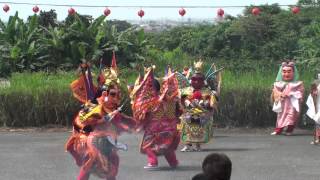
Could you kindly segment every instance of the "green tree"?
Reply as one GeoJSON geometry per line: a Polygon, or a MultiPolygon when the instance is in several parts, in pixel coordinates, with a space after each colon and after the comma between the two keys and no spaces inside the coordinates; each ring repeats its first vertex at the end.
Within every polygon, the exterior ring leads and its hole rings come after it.
{"type": "Polygon", "coordinates": [[[48,11],[40,11],[39,18],[39,25],[44,27],[48,27],[50,26],[54,27],[58,26],[57,15],[55,11],[55,10],[50,9],[52,10],[48,11]]]}
{"type": "Polygon", "coordinates": [[[298,5],[305,5],[316,6],[320,5],[320,1],[318,0],[299,0],[298,3],[298,5]]]}
{"type": "Polygon", "coordinates": [[[41,47],[38,41],[39,34],[38,21],[38,17],[35,15],[30,18],[25,24],[23,20],[18,17],[18,13],[16,11],[16,15],[10,17],[8,23],[0,22],[0,43],[1,47],[0,52],[1,53],[0,58],[1,66],[6,67],[10,66],[10,72],[28,70],[37,70],[38,60],[44,57],[40,57],[41,47]]]}

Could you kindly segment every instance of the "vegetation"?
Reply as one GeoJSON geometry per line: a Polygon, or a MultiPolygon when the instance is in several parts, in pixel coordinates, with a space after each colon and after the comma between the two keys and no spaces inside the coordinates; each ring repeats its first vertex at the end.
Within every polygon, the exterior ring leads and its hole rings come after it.
{"type": "MultiPolygon", "coordinates": [[[[0,125],[4,126],[15,127],[55,125],[69,126],[75,114],[80,109],[80,103],[75,100],[72,95],[69,86],[70,82],[75,79],[75,73],[70,73],[60,72],[54,75],[47,74],[39,71],[39,73],[15,73],[10,77],[11,87],[0,87],[0,125]]],[[[216,124],[220,126],[226,126],[230,127],[239,126],[258,126],[260,127],[273,126],[275,122],[275,113],[271,112],[270,96],[272,84],[276,76],[276,72],[270,73],[246,73],[236,74],[226,70],[223,74],[222,91],[219,103],[219,110],[215,117],[216,124]]],[[[129,81],[121,83],[126,89],[126,83],[133,83],[137,75],[128,71],[122,71],[121,79],[126,79],[129,81]]],[[[305,83],[306,87],[309,87],[312,79],[312,73],[302,73],[301,78],[305,83]]],[[[122,100],[125,104],[126,113],[130,113],[130,105],[128,101],[122,100]]],[[[305,95],[309,92],[307,88],[305,95]]]]}
{"type": "Polygon", "coordinates": [[[63,125],[70,125],[72,118],[80,106],[74,99],[69,89],[69,83],[75,78],[73,75],[66,73],[61,73],[54,75],[48,75],[44,73],[16,73],[11,76],[10,82],[11,82],[9,87],[0,87],[0,111],[1,115],[0,120],[2,125],[12,127],[38,126],[50,124],[63,125]]]}
{"type": "Polygon", "coordinates": [[[306,6],[301,8],[301,12],[297,14],[293,14],[290,10],[282,10],[277,4],[261,6],[261,14],[258,16],[253,16],[250,11],[252,7],[246,8],[243,15],[236,17],[227,16],[224,21],[211,25],[203,25],[191,27],[186,27],[182,26],[160,33],[152,34],[148,36],[149,41],[164,52],[173,51],[178,48],[194,57],[201,57],[212,60],[221,64],[234,71],[266,71],[276,68],[277,64],[284,59],[295,59],[299,64],[300,69],[307,69],[316,72],[320,64],[319,53],[319,42],[320,17],[318,13],[320,6],[306,6]]]}
{"type": "Polygon", "coordinates": [[[166,64],[171,64],[179,67],[186,64],[191,64],[192,60],[200,57],[207,61],[213,61],[228,68],[232,71],[268,71],[275,68],[282,59],[295,59],[299,64],[300,69],[307,69],[316,72],[320,62],[320,17],[319,13],[320,8],[317,1],[308,0],[302,0],[297,3],[302,6],[300,13],[294,14],[289,10],[282,9],[276,4],[260,6],[261,14],[257,16],[251,14],[252,7],[247,7],[242,15],[236,17],[226,16],[224,20],[215,24],[206,24],[194,26],[181,26],[159,33],[146,33],[141,29],[122,21],[106,21],[106,16],[101,16],[94,20],[91,16],[77,14],[73,16],[69,16],[62,22],[57,21],[55,11],[43,12],[38,15],[30,16],[26,22],[19,18],[17,13],[6,22],[0,21],[0,76],[9,76],[11,72],[36,71],[45,71],[54,72],[58,70],[71,70],[76,68],[81,61],[90,61],[98,67],[101,57],[107,65],[111,57],[111,50],[115,50],[120,63],[127,67],[134,67],[138,64],[158,64],[162,68],[166,64]]]}
{"type": "Polygon", "coordinates": [[[99,65],[100,59],[111,59],[112,50],[117,51],[117,55],[119,59],[124,59],[123,64],[140,60],[144,49],[144,34],[143,30],[137,30],[128,24],[120,21],[118,27],[115,22],[105,21],[105,16],[101,16],[94,20],[87,16],[76,15],[71,17],[67,17],[66,21],[60,23],[56,22],[56,15],[53,11],[40,13],[40,16],[34,15],[25,22],[18,17],[18,13],[11,17],[7,23],[0,21],[0,76],[4,77],[9,76],[11,72],[36,71],[45,71],[54,72],[58,70],[73,70],[83,61],[89,61],[94,64],[99,65]],[[117,27],[123,30],[119,32],[117,27]],[[124,27],[129,27],[123,31],[124,27]]]}
{"type": "Polygon", "coordinates": [[[319,2],[311,0],[300,0],[297,4],[302,6],[300,13],[294,14],[289,10],[282,9],[276,4],[261,6],[261,15],[253,16],[250,11],[252,7],[247,7],[242,15],[236,17],[226,16],[223,21],[213,24],[206,24],[194,26],[181,26],[158,33],[146,33],[141,29],[124,21],[109,21],[103,16],[94,19],[90,16],[75,14],[58,23],[55,11],[42,12],[38,15],[30,16],[27,21],[23,21],[17,13],[9,18],[8,22],[0,21],[0,77],[8,78],[11,83],[10,87],[0,87],[0,123],[4,126],[41,126],[49,124],[70,125],[75,112],[79,109],[80,104],[73,98],[69,89],[69,83],[76,78],[70,71],[74,71],[82,61],[87,61],[94,65],[94,70],[98,69],[101,64],[106,65],[110,64],[112,51],[116,51],[119,66],[124,80],[124,84],[133,83],[138,71],[142,71],[142,65],[157,65],[157,76],[161,77],[167,65],[179,70],[186,66],[192,66],[193,61],[198,58],[202,58],[207,65],[213,62],[226,68],[223,77],[223,85],[220,99],[219,112],[215,115],[218,125],[233,126],[265,126],[274,125],[275,115],[271,110],[269,99],[271,86],[280,61],[284,59],[295,59],[302,74],[301,79],[305,82],[306,92],[315,73],[320,71],[320,27],[319,2]]]}

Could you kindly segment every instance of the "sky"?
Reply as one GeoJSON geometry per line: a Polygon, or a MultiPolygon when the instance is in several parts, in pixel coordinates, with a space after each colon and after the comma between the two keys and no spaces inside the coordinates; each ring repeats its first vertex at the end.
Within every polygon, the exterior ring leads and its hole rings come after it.
{"type": "MultiPolygon", "coordinates": [[[[181,7],[186,6],[239,6],[260,5],[277,3],[283,5],[293,5],[297,3],[297,0],[230,0],[226,1],[218,0],[3,0],[5,1],[0,0],[0,6],[4,5],[3,1],[10,2],[17,2],[38,3],[63,4],[70,5],[68,4],[87,5],[110,6],[177,6],[181,7]]],[[[180,8],[142,8],[145,12],[144,20],[153,20],[170,19],[174,20],[185,19],[207,19],[216,18],[216,13],[218,8],[185,8],[186,12],[185,16],[181,18],[178,12],[180,8]]],[[[140,18],[136,13],[141,9],[138,7],[134,8],[110,7],[111,13],[108,17],[109,19],[130,20],[139,20],[140,18]]],[[[10,15],[14,15],[17,10],[20,17],[25,19],[29,16],[33,14],[32,5],[24,5],[8,4],[10,7],[10,11],[6,13],[1,10],[0,15],[1,20],[7,20],[10,15]]],[[[78,13],[83,14],[91,15],[95,18],[103,14],[105,7],[73,7],[78,13]]],[[[63,20],[67,15],[69,7],[61,7],[39,6],[40,10],[44,10],[47,11],[51,9],[55,9],[58,16],[58,20],[63,20]]],[[[243,8],[233,8],[223,8],[225,13],[235,16],[243,12],[243,8]]]]}

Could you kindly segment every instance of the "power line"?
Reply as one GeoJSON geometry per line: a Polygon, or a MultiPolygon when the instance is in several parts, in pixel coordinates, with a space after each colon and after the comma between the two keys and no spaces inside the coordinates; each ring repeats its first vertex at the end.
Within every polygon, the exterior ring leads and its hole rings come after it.
{"type": "MultiPolygon", "coordinates": [[[[136,5],[133,6],[129,5],[104,5],[91,5],[71,4],[60,4],[42,3],[38,3],[18,2],[14,2],[4,1],[0,1],[0,3],[6,4],[25,5],[36,6],[34,5],[42,6],[46,6],[65,7],[75,7],[94,8],[104,7],[117,8],[182,8],[180,7],[187,8],[232,8],[241,8],[250,7],[248,6],[244,6],[236,5],[234,6],[230,5],[214,6],[206,5],[184,6],[180,6],[174,5],[176,6],[156,5],[151,6],[149,5],[140,5],[142,6],[136,5]]],[[[296,6],[297,5],[287,4],[281,4],[283,5],[278,4],[277,6],[284,7],[296,6]]],[[[255,7],[259,7],[259,4],[258,6],[255,7]]]]}

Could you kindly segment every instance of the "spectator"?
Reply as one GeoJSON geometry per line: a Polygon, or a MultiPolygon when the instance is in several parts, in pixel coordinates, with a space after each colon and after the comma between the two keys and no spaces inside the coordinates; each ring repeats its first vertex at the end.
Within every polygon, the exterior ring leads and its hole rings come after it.
{"type": "Polygon", "coordinates": [[[193,180],[208,180],[206,176],[202,173],[198,173],[200,174],[196,174],[192,179],[193,180]]]}
{"type": "Polygon", "coordinates": [[[217,153],[213,153],[206,156],[202,163],[202,167],[203,173],[198,174],[193,177],[192,180],[230,180],[232,168],[232,163],[230,159],[224,154],[217,153]]]}

